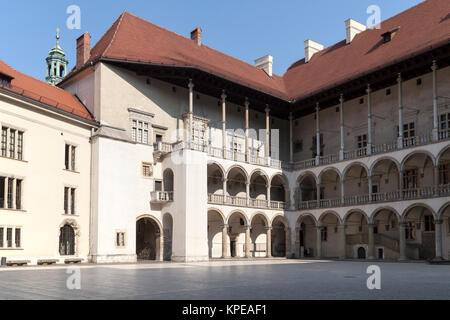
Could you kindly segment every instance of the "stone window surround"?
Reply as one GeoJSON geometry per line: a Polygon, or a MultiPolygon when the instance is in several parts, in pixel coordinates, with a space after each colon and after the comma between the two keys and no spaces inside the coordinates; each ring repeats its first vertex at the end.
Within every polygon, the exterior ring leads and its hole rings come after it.
{"type": "MultiPolygon", "coordinates": [[[[25,140],[26,133],[28,130],[22,127],[10,124],[10,123],[0,121],[0,130],[4,127],[8,128],[7,143],[6,151],[7,149],[7,156],[5,157],[0,154],[0,157],[17,161],[26,162],[28,162],[23,159],[27,158],[25,156],[25,150],[26,150],[25,146],[26,138],[25,140]],[[22,132],[23,134],[22,147],[22,159],[18,159],[17,156],[18,147],[17,149],[18,142],[18,136],[16,133],[15,142],[15,158],[8,157],[9,153],[9,147],[10,143],[9,136],[9,132],[10,130],[14,130],[17,132],[22,132]]],[[[1,136],[1,131],[0,133],[0,138],[1,136]]]]}
{"type": "Polygon", "coordinates": [[[0,225],[0,228],[3,228],[3,247],[0,247],[0,250],[24,250],[23,243],[23,236],[24,230],[23,226],[19,225],[0,225]],[[12,247],[8,247],[7,244],[7,231],[8,227],[12,229],[12,247]],[[20,229],[20,247],[16,247],[15,237],[17,228],[18,229],[20,229]]]}

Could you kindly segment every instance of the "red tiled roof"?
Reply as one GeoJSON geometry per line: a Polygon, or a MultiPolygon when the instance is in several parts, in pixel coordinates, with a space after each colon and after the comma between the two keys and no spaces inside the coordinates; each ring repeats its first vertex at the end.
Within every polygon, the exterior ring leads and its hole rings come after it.
{"type": "Polygon", "coordinates": [[[83,118],[89,120],[93,120],[93,118],[84,105],[72,94],[62,89],[53,86],[19,72],[0,60],[0,73],[1,73],[13,78],[10,86],[5,86],[0,84],[0,88],[16,93],[28,98],[45,104],[83,118]]]}
{"type": "MultiPolygon", "coordinates": [[[[427,0],[383,22],[380,29],[368,30],[357,35],[350,45],[346,45],[344,40],[318,53],[306,65],[303,59],[292,64],[283,77],[275,75],[271,78],[263,71],[256,67],[215,50],[205,45],[199,46],[190,39],[169,31],[125,11],[92,49],[90,58],[85,65],[95,62],[102,58],[171,66],[187,66],[197,68],[227,79],[286,100],[299,99],[342,82],[355,78],[382,66],[391,64],[399,60],[407,58],[413,54],[450,41],[450,0],[427,0]],[[400,27],[392,41],[382,45],[382,34],[396,27],[400,27]]],[[[81,68],[72,70],[66,80],[78,72],[81,68]]]]}

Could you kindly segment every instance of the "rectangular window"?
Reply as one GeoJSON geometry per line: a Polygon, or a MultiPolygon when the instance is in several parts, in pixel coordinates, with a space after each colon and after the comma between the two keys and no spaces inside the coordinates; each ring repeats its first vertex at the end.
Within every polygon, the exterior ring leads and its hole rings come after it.
{"type": "Polygon", "coordinates": [[[444,164],[440,165],[440,184],[442,185],[446,185],[450,184],[450,163],[446,163],[448,164],[444,164]]]}
{"type": "Polygon", "coordinates": [[[426,215],[425,217],[424,215],[425,229],[423,229],[427,232],[433,232],[435,231],[435,227],[433,217],[429,215],[426,215]]]}
{"type": "Polygon", "coordinates": [[[156,134],[156,140],[155,138],[156,143],[162,142],[163,140],[163,136],[159,134],[156,134]]]}
{"type": "Polygon", "coordinates": [[[405,170],[404,177],[404,189],[416,189],[418,185],[418,169],[407,169],[409,170],[405,170]]]}
{"type": "Polygon", "coordinates": [[[70,188],[66,187],[64,189],[64,213],[67,214],[69,213],[69,189],[70,188]]]}
{"type": "Polygon", "coordinates": [[[415,137],[415,124],[414,122],[410,122],[412,123],[404,124],[403,129],[403,136],[404,138],[408,138],[415,137]]]}
{"type": "Polygon", "coordinates": [[[121,248],[125,247],[125,233],[123,232],[117,232],[116,235],[116,246],[119,247],[123,247],[121,248]]]}
{"type": "Polygon", "coordinates": [[[0,208],[6,208],[5,197],[5,191],[7,180],[7,178],[1,177],[0,178],[0,208]]]}
{"type": "Polygon", "coordinates": [[[17,154],[17,159],[19,160],[23,160],[23,139],[24,133],[19,131],[18,133],[18,137],[17,154]]]}
{"type": "Polygon", "coordinates": [[[1,155],[2,157],[6,157],[7,155],[7,138],[8,128],[4,127],[2,127],[1,144],[1,155]]]}
{"type": "Polygon", "coordinates": [[[15,157],[15,147],[16,131],[10,129],[10,140],[9,144],[10,158],[14,159],[15,157]]]}
{"type": "Polygon", "coordinates": [[[21,230],[20,228],[16,228],[15,231],[15,247],[17,248],[21,248],[21,230]]]}
{"type": "MultiPolygon", "coordinates": [[[[313,153],[312,157],[314,158],[317,157],[317,135],[314,135],[312,138],[312,145],[311,150],[313,153]]],[[[321,134],[320,137],[320,141],[321,145],[320,148],[321,152],[320,156],[323,156],[324,152],[323,154],[324,147],[325,147],[323,134],[321,134]]]]}
{"type": "Polygon", "coordinates": [[[71,170],[74,171],[76,170],[76,148],[75,146],[71,146],[71,170]]]}
{"type": "Polygon", "coordinates": [[[76,169],[76,147],[72,145],[68,144],[66,144],[65,147],[65,167],[63,167],[67,170],[75,171],[76,169]]]}
{"type": "Polygon", "coordinates": [[[151,164],[147,163],[143,163],[142,166],[142,175],[145,177],[151,177],[153,173],[152,166],[151,164]]]}
{"type": "Polygon", "coordinates": [[[155,180],[155,191],[162,191],[162,181],[159,181],[155,180]]]}
{"type": "Polygon", "coordinates": [[[17,210],[21,210],[22,208],[21,204],[22,200],[22,180],[16,180],[16,208],[17,210]]]}
{"type": "Polygon", "coordinates": [[[0,227],[0,248],[4,248],[4,228],[2,227],[0,227]]]}
{"type": "Polygon", "coordinates": [[[68,170],[69,170],[69,166],[70,152],[70,145],[66,144],[65,147],[65,169],[68,170]]]}
{"type": "Polygon", "coordinates": [[[450,132],[450,113],[445,113],[440,116],[440,128],[441,132],[450,132]]]}
{"type": "Polygon", "coordinates": [[[7,193],[7,201],[8,207],[9,209],[13,209],[13,183],[14,179],[9,178],[8,180],[7,193]]]}
{"type": "Polygon", "coordinates": [[[360,149],[367,147],[367,135],[365,134],[363,135],[357,136],[357,148],[360,149]]]}
{"type": "Polygon", "coordinates": [[[149,143],[149,138],[148,140],[149,134],[149,123],[147,122],[132,120],[131,137],[133,141],[140,143],[147,144],[149,143]]]}
{"type": "Polygon", "coordinates": [[[13,244],[12,237],[12,228],[7,228],[6,243],[7,241],[7,248],[12,248],[13,244]]]}
{"type": "Polygon", "coordinates": [[[75,200],[76,202],[75,191],[77,189],[72,188],[71,191],[71,214],[74,215],[75,215],[76,211],[75,210],[75,200]]]}
{"type": "Polygon", "coordinates": [[[323,242],[327,242],[328,231],[327,227],[323,227],[321,231],[321,241],[323,242]]]}

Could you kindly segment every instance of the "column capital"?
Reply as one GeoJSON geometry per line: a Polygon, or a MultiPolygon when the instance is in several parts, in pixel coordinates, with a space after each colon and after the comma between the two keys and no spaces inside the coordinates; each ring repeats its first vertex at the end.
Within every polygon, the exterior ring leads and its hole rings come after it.
{"type": "Polygon", "coordinates": [[[265,109],[266,115],[270,115],[269,114],[271,110],[268,104],[266,104],[266,108],[265,109]]]}
{"type": "Polygon", "coordinates": [[[342,104],[344,101],[344,97],[343,93],[341,93],[339,98],[339,102],[342,104]]]}
{"type": "Polygon", "coordinates": [[[225,102],[226,98],[227,98],[226,91],[224,90],[222,90],[222,92],[221,96],[222,102],[225,102]]]}
{"type": "Polygon", "coordinates": [[[371,90],[371,85],[369,84],[367,84],[367,88],[366,91],[369,95],[371,93],[372,89],[371,90]]]}
{"type": "Polygon", "coordinates": [[[437,65],[437,64],[436,60],[433,60],[431,69],[433,70],[431,71],[436,71],[438,66],[437,65]]]}
{"type": "Polygon", "coordinates": [[[251,225],[246,225],[242,227],[247,231],[247,230],[251,230],[252,229],[251,225]]]}
{"type": "Polygon", "coordinates": [[[400,73],[398,73],[397,78],[397,83],[402,83],[402,74],[400,73]]]}
{"type": "Polygon", "coordinates": [[[320,110],[320,103],[318,102],[316,102],[316,107],[315,108],[316,112],[319,112],[320,110]]]}
{"type": "Polygon", "coordinates": [[[267,231],[270,231],[274,228],[270,227],[265,227],[264,229],[267,231]]]}
{"type": "Polygon", "coordinates": [[[227,224],[223,224],[221,225],[223,229],[227,228],[230,226],[227,224]]]}
{"type": "Polygon", "coordinates": [[[188,88],[191,90],[193,90],[194,86],[192,79],[189,79],[188,88]]]}
{"type": "Polygon", "coordinates": [[[250,103],[248,97],[245,97],[244,107],[247,109],[249,108],[250,103]]]}

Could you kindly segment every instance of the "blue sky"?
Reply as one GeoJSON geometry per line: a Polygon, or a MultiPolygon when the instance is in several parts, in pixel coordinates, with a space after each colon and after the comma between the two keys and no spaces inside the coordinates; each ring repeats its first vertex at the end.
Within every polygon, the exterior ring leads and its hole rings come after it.
{"type": "Polygon", "coordinates": [[[311,39],[328,46],[345,38],[345,19],[352,18],[365,24],[368,18],[367,7],[371,5],[378,5],[381,9],[382,21],[421,2],[417,0],[340,0],[280,0],[276,1],[262,0],[128,0],[78,0],[45,0],[35,1],[16,0],[14,1],[2,1],[0,12],[1,29],[0,58],[4,61],[20,71],[41,79],[45,78],[45,59],[49,50],[54,46],[56,27],[61,28],[61,46],[66,52],[71,69],[75,62],[75,39],[87,30],[92,36],[92,46],[97,41],[122,12],[126,10],[161,26],[185,36],[189,36],[191,30],[198,26],[203,28],[203,42],[209,46],[252,64],[258,58],[271,53],[274,57],[274,73],[282,75],[292,63],[304,57],[303,40],[311,39]],[[69,16],[66,12],[69,5],[78,5],[81,9],[81,30],[69,30],[66,26],[66,21],[69,16]]]}

